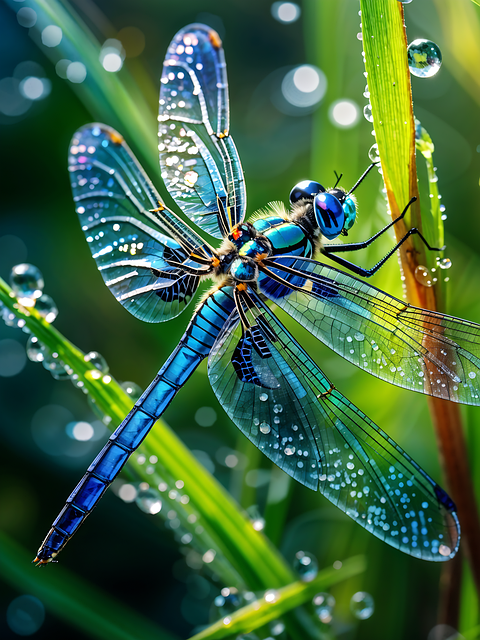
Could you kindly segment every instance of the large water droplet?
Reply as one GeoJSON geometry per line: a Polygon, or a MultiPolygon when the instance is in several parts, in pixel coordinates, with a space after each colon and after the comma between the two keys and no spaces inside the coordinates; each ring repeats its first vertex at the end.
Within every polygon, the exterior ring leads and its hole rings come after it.
{"type": "Polygon", "coordinates": [[[372,108],[371,104],[368,104],[364,107],[363,112],[364,116],[367,121],[372,122],[373,122],[373,119],[372,108]]]}
{"type": "Polygon", "coordinates": [[[35,298],[39,298],[42,294],[44,283],[43,277],[39,269],[33,265],[26,263],[16,265],[12,268],[9,281],[12,288],[17,297],[35,298]]]}
{"type": "Polygon", "coordinates": [[[264,434],[266,434],[270,433],[271,429],[270,425],[266,422],[262,422],[259,427],[261,432],[264,434]]]}
{"type": "Polygon", "coordinates": [[[303,551],[299,551],[295,554],[294,569],[297,573],[303,582],[310,582],[317,576],[318,570],[318,563],[316,557],[309,553],[303,551]]]}
{"type": "Polygon", "coordinates": [[[448,258],[445,258],[437,260],[437,264],[439,268],[443,269],[447,269],[451,268],[452,264],[452,261],[448,258]]]}
{"type": "Polygon", "coordinates": [[[58,314],[58,310],[52,298],[46,294],[42,294],[35,302],[35,308],[38,312],[48,323],[52,323],[56,318],[58,314]]]}
{"type": "Polygon", "coordinates": [[[120,385],[124,390],[127,394],[129,396],[135,401],[139,399],[142,393],[141,387],[133,382],[128,381],[120,383],[120,385]]]}
{"type": "Polygon", "coordinates": [[[379,152],[377,143],[375,143],[370,149],[368,153],[369,159],[373,162],[379,162],[380,160],[379,152]]]}
{"type": "Polygon", "coordinates": [[[33,362],[42,362],[45,358],[45,348],[43,344],[39,341],[37,337],[32,335],[29,338],[27,342],[26,349],[27,357],[33,362]]]}
{"type": "Polygon", "coordinates": [[[93,367],[99,370],[103,374],[108,373],[109,369],[108,365],[105,359],[102,355],[95,351],[92,351],[84,356],[84,361],[88,363],[93,367]]]}
{"type": "Polygon", "coordinates": [[[151,514],[158,514],[162,507],[162,502],[159,495],[158,491],[151,488],[147,488],[139,491],[135,500],[137,505],[140,509],[146,513],[151,514]]]}
{"type": "Polygon", "coordinates": [[[365,592],[356,592],[352,597],[350,603],[350,607],[351,611],[355,617],[361,620],[365,620],[371,617],[374,612],[374,602],[373,597],[369,594],[365,592]]]}
{"type": "Polygon", "coordinates": [[[329,623],[332,618],[332,611],[336,603],[335,598],[331,594],[324,592],[318,592],[314,597],[312,601],[315,609],[315,613],[322,623],[329,623]]]}
{"type": "Polygon", "coordinates": [[[54,358],[48,351],[45,351],[44,356],[42,363],[43,367],[51,373],[53,378],[58,380],[70,378],[70,372],[67,371],[63,362],[61,362],[58,358],[54,358]]]}
{"type": "Polygon", "coordinates": [[[414,75],[420,77],[431,77],[437,73],[442,63],[442,56],[439,48],[433,41],[422,39],[417,39],[408,45],[407,54],[408,52],[408,61],[410,72],[414,75]]]}
{"type": "Polygon", "coordinates": [[[412,2],[412,0],[398,0],[403,4],[407,4],[412,2]]]}
{"type": "Polygon", "coordinates": [[[432,287],[434,283],[433,282],[433,277],[429,269],[424,266],[420,265],[415,268],[415,278],[418,282],[424,286],[428,287],[432,287]]]}

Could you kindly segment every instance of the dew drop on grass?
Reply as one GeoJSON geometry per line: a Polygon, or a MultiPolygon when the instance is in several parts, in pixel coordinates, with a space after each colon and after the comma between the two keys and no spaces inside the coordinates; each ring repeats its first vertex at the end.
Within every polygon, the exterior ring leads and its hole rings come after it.
{"type": "Polygon", "coordinates": [[[418,77],[433,77],[438,71],[442,63],[442,55],[438,46],[433,41],[422,39],[416,39],[409,44],[407,49],[409,69],[412,74],[418,77]]]}
{"type": "Polygon", "coordinates": [[[304,551],[299,551],[295,554],[294,569],[303,582],[310,582],[318,575],[318,563],[316,557],[309,553],[304,551]]]}
{"type": "Polygon", "coordinates": [[[415,278],[418,282],[424,286],[428,287],[432,287],[434,283],[433,282],[433,277],[429,269],[424,266],[420,265],[415,268],[415,278]]]}
{"type": "Polygon", "coordinates": [[[334,607],[336,603],[335,598],[331,594],[324,592],[318,592],[314,597],[312,601],[314,606],[315,613],[321,622],[326,623],[330,622],[332,618],[332,612],[334,607]]]}
{"type": "Polygon", "coordinates": [[[19,297],[33,298],[35,299],[41,297],[44,284],[43,277],[39,269],[33,265],[26,263],[22,263],[13,267],[10,274],[10,284],[15,294],[19,297]]]}
{"type": "Polygon", "coordinates": [[[373,597],[369,594],[365,592],[356,592],[352,597],[350,603],[350,609],[355,617],[361,620],[365,620],[371,617],[374,612],[374,602],[373,597]]]}

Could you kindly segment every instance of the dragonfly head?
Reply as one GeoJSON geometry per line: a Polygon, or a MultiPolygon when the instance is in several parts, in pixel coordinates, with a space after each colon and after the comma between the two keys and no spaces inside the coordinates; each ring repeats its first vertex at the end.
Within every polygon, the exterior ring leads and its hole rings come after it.
{"type": "Polygon", "coordinates": [[[315,222],[323,236],[329,239],[333,239],[340,235],[347,235],[348,230],[353,226],[356,216],[356,204],[354,198],[343,189],[335,187],[336,188],[326,190],[321,184],[315,181],[306,180],[297,184],[292,190],[289,197],[291,204],[295,204],[301,200],[312,202],[315,222]]]}

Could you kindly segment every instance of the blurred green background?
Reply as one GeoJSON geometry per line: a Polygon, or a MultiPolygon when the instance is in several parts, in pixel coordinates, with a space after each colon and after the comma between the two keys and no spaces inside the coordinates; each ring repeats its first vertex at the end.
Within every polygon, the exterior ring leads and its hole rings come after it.
{"type": "MultiPolygon", "coordinates": [[[[100,41],[122,37],[122,28],[136,27],[136,48],[124,34],[125,60],[119,78],[128,69],[153,115],[156,111],[158,85],[164,53],[176,30],[191,22],[204,22],[215,28],[223,39],[229,75],[232,131],[245,170],[250,214],[274,200],[287,201],[290,188],[308,176],[329,187],[335,182],[334,170],[344,174],[341,184],[348,189],[369,163],[367,153],[374,141],[371,124],[361,114],[366,103],[357,1],[353,0],[305,0],[298,20],[284,24],[272,15],[272,3],[262,0],[105,1],[76,0],[72,5],[100,41]],[[322,102],[311,109],[291,109],[280,97],[282,79],[290,69],[305,63],[318,66],[329,84],[322,102]],[[333,102],[348,98],[358,106],[359,120],[350,128],[339,128],[329,116],[333,102]]],[[[146,386],[173,349],[189,321],[189,312],[169,324],[143,325],[118,306],[98,275],[73,209],[66,165],[68,144],[75,129],[94,119],[75,92],[79,86],[59,76],[35,30],[20,25],[15,13],[23,2],[0,3],[0,127],[2,158],[2,192],[0,220],[0,276],[7,280],[12,265],[27,261],[39,267],[45,278],[45,292],[53,297],[60,311],[55,326],[83,351],[97,350],[105,357],[115,378],[146,386]],[[51,81],[49,96],[32,102],[25,113],[9,115],[5,95],[27,67],[51,81]],[[29,62],[41,67],[19,66],[29,62]]],[[[336,638],[426,639],[437,621],[440,567],[407,557],[372,537],[320,496],[298,485],[289,488],[276,470],[246,442],[219,407],[208,382],[205,365],[198,370],[167,411],[164,419],[245,508],[256,504],[262,514],[276,487],[284,490],[285,523],[270,533],[290,563],[299,548],[315,554],[321,568],[359,552],[367,554],[368,572],[332,588],[336,601],[331,631],[336,638]],[[348,609],[351,596],[362,589],[375,599],[375,613],[369,620],[358,622],[348,609]],[[238,459],[234,469],[227,465],[228,454],[238,459]]],[[[435,142],[435,160],[446,218],[447,255],[451,260],[448,313],[480,322],[478,237],[480,232],[479,182],[480,170],[480,66],[479,9],[468,0],[415,0],[405,6],[408,40],[430,38],[441,47],[444,63],[437,77],[412,80],[414,111],[435,142]]],[[[65,499],[107,436],[98,423],[94,442],[77,442],[64,435],[67,422],[96,420],[82,394],[67,381],[56,381],[40,366],[28,361],[15,376],[2,367],[2,354],[16,352],[12,340],[24,345],[28,336],[1,323],[0,334],[0,528],[30,551],[32,557],[65,499]]],[[[178,636],[187,638],[195,628],[208,623],[213,600],[223,586],[204,565],[192,570],[184,547],[164,521],[120,500],[111,490],[61,557],[62,565],[178,636]]],[[[437,449],[425,398],[371,378],[323,347],[298,326],[285,322],[340,390],[395,439],[428,473],[442,484],[437,449]]],[[[388,222],[380,177],[375,173],[358,189],[359,221],[348,238],[354,241],[368,237],[388,222]]],[[[35,635],[39,639],[88,637],[47,612],[45,621],[35,635]]],[[[465,412],[474,477],[478,479],[480,448],[480,410],[470,409],[465,412]]],[[[0,578],[0,639],[17,637],[6,623],[6,612],[11,601],[22,593],[0,578]]],[[[373,284],[395,295],[403,295],[395,258],[373,279],[373,284]]],[[[477,624],[477,601],[465,588],[460,630],[466,631],[477,624]]],[[[370,266],[392,246],[390,236],[356,260],[370,266]]],[[[146,169],[169,204],[158,170],[146,169]]],[[[126,139],[133,150],[141,154],[135,140],[126,139]]],[[[424,176],[422,158],[418,159],[420,179],[424,176]]]]}

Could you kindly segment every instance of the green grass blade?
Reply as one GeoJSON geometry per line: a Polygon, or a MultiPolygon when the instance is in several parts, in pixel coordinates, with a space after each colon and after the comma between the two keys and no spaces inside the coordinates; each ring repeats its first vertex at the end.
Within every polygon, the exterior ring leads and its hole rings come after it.
{"type": "Polygon", "coordinates": [[[257,600],[219,621],[191,638],[191,640],[215,640],[252,631],[280,617],[292,609],[310,601],[317,592],[324,591],[333,585],[365,571],[366,563],[364,556],[355,556],[345,561],[340,569],[329,568],[321,571],[314,580],[308,583],[297,581],[273,592],[269,590],[261,600],[257,600]]]}
{"type": "Polygon", "coordinates": [[[5,582],[21,592],[26,592],[39,598],[48,611],[80,629],[90,637],[104,640],[175,640],[176,636],[162,629],[129,608],[125,603],[121,603],[100,590],[91,583],[87,583],[60,566],[56,566],[54,571],[40,570],[32,566],[30,553],[23,549],[4,533],[0,531],[0,574],[5,582]]]}

